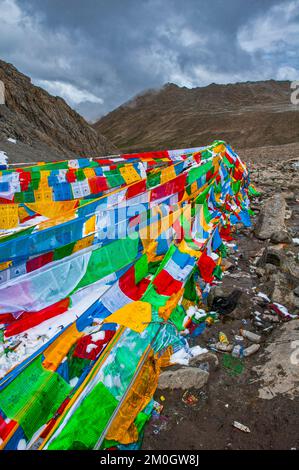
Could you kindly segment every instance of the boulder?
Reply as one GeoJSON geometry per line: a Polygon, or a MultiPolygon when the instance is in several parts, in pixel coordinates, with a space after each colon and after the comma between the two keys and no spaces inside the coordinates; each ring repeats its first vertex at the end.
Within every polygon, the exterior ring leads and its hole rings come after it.
{"type": "Polygon", "coordinates": [[[266,246],[263,251],[261,255],[258,259],[256,263],[259,268],[263,268],[266,270],[266,274],[271,274],[280,271],[290,276],[295,283],[295,280],[299,280],[299,268],[295,253],[290,251],[286,252],[283,249],[283,245],[277,245],[275,246],[266,246]]]}
{"type": "Polygon", "coordinates": [[[294,192],[287,192],[283,194],[285,195],[284,196],[287,201],[290,201],[295,200],[296,196],[294,192]]]}
{"type": "Polygon", "coordinates": [[[161,373],[159,378],[158,387],[160,390],[167,389],[179,389],[186,390],[191,388],[200,389],[207,383],[209,376],[208,372],[199,368],[193,367],[183,367],[176,370],[168,370],[161,373]]]}
{"type": "MultiPolygon", "coordinates": [[[[286,207],[286,202],[282,194],[278,193],[271,197],[267,200],[262,208],[260,213],[258,219],[255,229],[255,234],[257,238],[264,240],[269,239],[273,236],[275,240],[275,238],[279,238],[278,234],[282,232],[285,234],[288,232],[285,225],[286,207]]],[[[287,239],[286,235],[283,238],[285,240],[287,239]]]]}
{"type": "Polygon", "coordinates": [[[289,280],[289,276],[286,274],[281,272],[277,272],[271,276],[271,280],[273,284],[273,288],[272,292],[271,297],[272,302],[276,302],[290,307],[291,309],[295,308],[299,308],[299,299],[296,295],[294,291],[290,286],[289,280]]]}

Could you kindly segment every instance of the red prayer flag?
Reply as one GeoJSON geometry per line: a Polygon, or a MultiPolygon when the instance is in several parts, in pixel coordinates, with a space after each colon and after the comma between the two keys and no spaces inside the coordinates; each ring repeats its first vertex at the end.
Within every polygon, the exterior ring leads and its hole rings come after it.
{"type": "Polygon", "coordinates": [[[53,317],[65,312],[69,308],[70,299],[66,298],[54,304],[39,311],[35,312],[25,312],[21,317],[10,324],[5,330],[5,336],[8,337],[18,334],[43,322],[53,317]]]}
{"type": "Polygon", "coordinates": [[[206,283],[210,283],[214,280],[213,272],[216,266],[215,262],[211,257],[207,255],[206,251],[204,251],[198,261],[198,267],[202,278],[206,283]]]}
{"type": "Polygon", "coordinates": [[[156,276],[153,282],[153,283],[156,287],[158,294],[171,296],[173,294],[178,292],[181,288],[183,284],[179,281],[175,279],[164,269],[162,269],[160,273],[156,276]]]}

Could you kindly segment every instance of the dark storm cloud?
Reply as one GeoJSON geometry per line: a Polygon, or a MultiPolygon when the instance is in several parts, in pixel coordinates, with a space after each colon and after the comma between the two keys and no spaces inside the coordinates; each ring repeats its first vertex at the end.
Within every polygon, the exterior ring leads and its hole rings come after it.
{"type": "Polygon", "coordinates": [[[205,85],[211,82],[223,83],[246,80],[298,78],[299,12],[299,0],[280,1],[266,0],[225,0],[128,0],[0,0],[2,22],[0,32],[0,56],[31,76],[34,82],[44,87],[54,94],[59,94],[88,118],[93,119],[108,112],[144,89],[159,87],[168,81],[190,87],[205,85]]]}

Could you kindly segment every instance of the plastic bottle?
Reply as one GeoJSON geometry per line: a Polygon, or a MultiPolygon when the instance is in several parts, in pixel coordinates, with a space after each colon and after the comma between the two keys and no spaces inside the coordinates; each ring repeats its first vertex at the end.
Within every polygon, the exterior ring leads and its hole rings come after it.
{"type": "Polygon", "coordinates": [[[247,330],[241,329],[240,330],[240,334],[244,337],[255,343],[260,343],[261,339],[261,336],[247,330]]]}
{"type": "Polygon", "coordinates": [[[232,356],[236,358],[242,357],[243,355],[243,351],[244,347],[239,344],[235,345],[232,352],[232,356]]]}
{"type": "Polygon", "coordinates": [[[243,350],[243,356],[246,357],[247,357],[255,353],[259,350],[260,346],[260,344],[252,344],[252,345],[248,347],[243,350]]]}

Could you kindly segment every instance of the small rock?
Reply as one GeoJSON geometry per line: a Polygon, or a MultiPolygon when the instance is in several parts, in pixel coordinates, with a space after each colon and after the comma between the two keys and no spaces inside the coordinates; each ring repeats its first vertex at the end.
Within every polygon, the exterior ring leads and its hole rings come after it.
{"type": "Polygon", "coordinates": [[[262,277],[264,276],[266,272],[265,269],[261,268],[257,268],[256,271],[256,273],[258,277],[262,277]]]}
{"type": "Polygon", "coordinates": [[[222,262],[222,266],[225,271],[227,271],[235,267],[235,265],[233,263],[226,259],[225,258],[222,262]]]}
{"type": "Polygon", "coordinates": [[[295,199],[296,197],[294,192],[286,192],[288,193],[284,193],[284,196],[287,201],[291,201],[295,199]]]}
{"type": "Polygon", "coordinates": [[[265,266],[265,271],[267,275],[268,275],[272,274],[276,272],[277,268],[274,264],[267,263],[265,266]]]}
{"type": "Polygon", "coordinates": [[[211,307],[213,303],[215,297],[221,297],[225,295],[225,293],[223,289],[219,286],[213,286],[210,290],[207,299],[207,303],[209,307],[211,307]]]}
{"type": "Polygon", "coordinates": [[[277,231],[273,232],[270,238],[271,242],[276,244],[283,243],[291,243],[292,241],[292,239],[287,230],[283,230],[281,231],[277,231]]]}
{"type": "Polygon", "coordinates": [[[293,291],[294,295],[298,297],[299,297],[299,286],[297,286],[293,291]]]}

